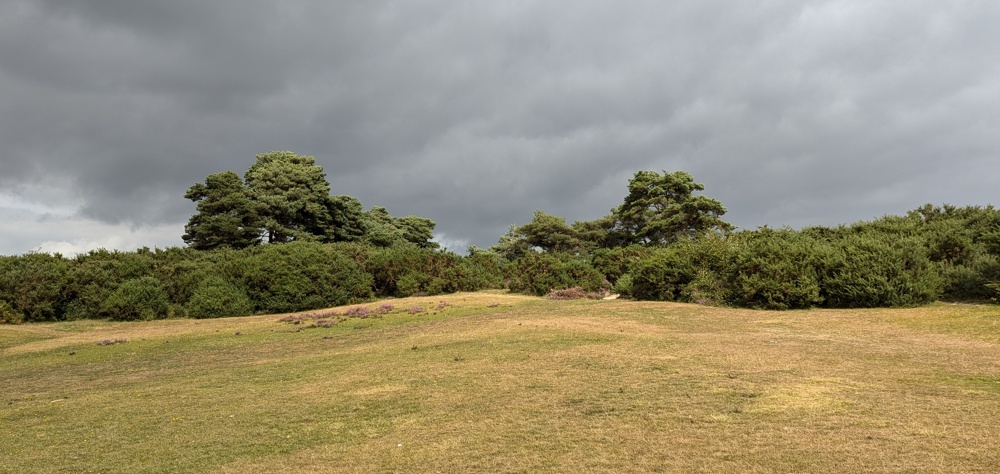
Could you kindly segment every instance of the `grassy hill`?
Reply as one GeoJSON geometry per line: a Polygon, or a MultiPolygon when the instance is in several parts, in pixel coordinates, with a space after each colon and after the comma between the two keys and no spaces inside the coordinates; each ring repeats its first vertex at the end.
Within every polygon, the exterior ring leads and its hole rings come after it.
{"type": "Polygon", "coordinates": [[[344,308],[296,315],[125,323],[90,321],[0,327],[0,472],[895,472],[994,472],[1000,464],[1000,322],[995,307],[939,304],[915,309],[768,312],[634,301],[555,301],[498,293],[470,293],[367,304],[373,315],[385,303],[383,316],[347,317],[344,308]]]}

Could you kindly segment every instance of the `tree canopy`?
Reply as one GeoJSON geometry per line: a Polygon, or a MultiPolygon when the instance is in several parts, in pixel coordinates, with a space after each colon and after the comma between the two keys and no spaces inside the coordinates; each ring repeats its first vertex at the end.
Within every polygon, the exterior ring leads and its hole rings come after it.
{"type": "Polygon", "coordinates": [[[194,248],[203,250],[222,247],[243,248],[254,244],[259,241],[262,231],[262,221],[259,216],[257,204],[250,198],[241,178],[235,172],[227,171],[210,175],[206,178],[205,183],[199,183],[189,188],[184,197],[197,203],[196,209],[198,213],[191,217],[187,225],[182,239],[194,248]]]}
{"type": "Polygon", "coordinates": [[[191,187],[184,197],[197,203],[197,212],[186,225],[183,240],[193,248],[203,250],[218,248],[242,248],[263,243],[283,243],[295,241],[341,242],[364,241],[380,247],[408,243],[424,248],[436,248],[437,244],[431,241],[435,224],[432,220],[418,216],[392,217],[385,208],[375,207],[366,212],[358,199],[348,196],[330,196],[331,188],[323,168],[315,163],[315,157],[298,155],[289,151],[273,151],[256,156],[256,162],[247,170],[242,180],[233,170],[209,175],[206,180],[191,187]]]}
{"type": "Polygon", "coordinates": [[[726,210],[719,201],[693,193],[704,190],[704,186],[695,182],[689,173],[680,171],[675,173],[647,171],[638,171],[628,183],[628,193],[622,205],[613,209],[611,214],[592,221],[578,221],[569,226],[564,218],[536,210],[530,223],[520,226],[513,225],[491,250],[510,260],[522,257],[533,248],[546,252],[561,252],[584,254],[596,249],[622,247],[634,244],[669,244],[715,231],[725,233],[734,227],[720,219],[726,210]]]}
{"type": "Polygon", "coordinates": [[[674,173],[649,171],[638,171],[628,183],[628,193],[622,205],[612,211],[621,229],[632,238],[633,243],[667,244],[713,231],[726,232],[734,227],[720,219],[726,212],[725,207],[717,200],[692,193],[704,190],[704,185],[695,182],[690,174],[680,171],[674,173]]]}

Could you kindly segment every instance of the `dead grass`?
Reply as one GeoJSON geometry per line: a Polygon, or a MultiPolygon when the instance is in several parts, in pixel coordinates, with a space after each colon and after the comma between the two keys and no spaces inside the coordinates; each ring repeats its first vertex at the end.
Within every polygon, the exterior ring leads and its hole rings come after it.
{"type": "Polygon", "coordinates": [[[994,472],[1000,463],[1000,366],[1000,331],[996,307],[939,305],[901,310],[762,312],[676,304],[586,300],[554,301],[495,293],[479,293],[392,301],[397,310],[377,318],[352,318],[301,332],[282,315],[211,320],[0,327],[3,391],[0,404],[0,472],[890,472],[994,472]],[[119,338],[129,343],[98,346],[99,341],[119,338]],[[407,309],[418,305],[428,312],[411,314],[407,309]]]}

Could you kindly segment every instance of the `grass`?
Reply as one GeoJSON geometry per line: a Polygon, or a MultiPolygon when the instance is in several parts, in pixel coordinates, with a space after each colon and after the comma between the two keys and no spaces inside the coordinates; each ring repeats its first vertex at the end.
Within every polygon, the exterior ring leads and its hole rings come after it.
{"type": "Polygon", "coordinates": [[[628,301],[554,301],[497,293],[477,293],[392,301],[395,309],[382,317],[344,318],[328,327],[282,322],[284,315],[221,319],[120,323],[94,321],[0,327],[0,472],[867,472],[995,472],[1000,464],[1000,318],[995,307],[939,304],[915,309],[769,312],[628,301]]]}

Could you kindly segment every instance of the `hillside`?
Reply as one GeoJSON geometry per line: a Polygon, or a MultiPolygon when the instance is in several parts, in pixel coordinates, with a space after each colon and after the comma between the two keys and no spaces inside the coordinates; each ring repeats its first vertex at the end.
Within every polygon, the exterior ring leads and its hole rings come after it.
{"type": "Polygon", "coordinates": [[[391,300],[366,305],[369,317],[348,317],[348,307],[293,315],[119,323],[93,320],[0,327],[0,472],[877,472],[994,471],[1000,462],[1000,320],[991,306],[939,304],[913,309],[757,311],[682,304],[626,301],[554,301],[495,292],[391,300]]]}

